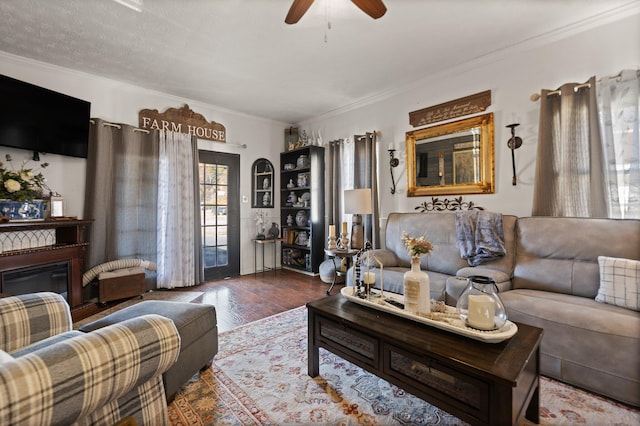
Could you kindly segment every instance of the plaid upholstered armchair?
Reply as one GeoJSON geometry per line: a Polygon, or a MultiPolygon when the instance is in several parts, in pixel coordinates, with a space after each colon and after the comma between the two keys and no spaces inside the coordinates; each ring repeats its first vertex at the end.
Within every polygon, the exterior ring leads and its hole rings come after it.
{"type": "Polygon", "coordinates": [[[62,297],[54,293],[37,293],[0,299],[0,425],[94,424],[99,425],[112,425],[124,418],[134,418],[138,425],[162,425],[168,422],[162,375],[176,360],[180,349],[180,337],[172,321],[157,315],[146,315],[88,333],[73,331],[69,306],[62,297]]]}

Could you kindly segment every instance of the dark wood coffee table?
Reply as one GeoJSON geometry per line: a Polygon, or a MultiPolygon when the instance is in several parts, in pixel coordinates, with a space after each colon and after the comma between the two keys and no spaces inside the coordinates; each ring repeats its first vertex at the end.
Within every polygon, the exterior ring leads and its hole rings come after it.
{"type": "Polygon", "coordinates": [[[312,378],[319,375],[319,348],[322,347],[430,403],[472,424],[482,425],[486,424],[497,425],[516,424],[523,416],[535,423],[539,423],[539,348],[543,330],[519,323],[517,334],[508,340],[498,343],[484,343],[438,329],[394,315],[356,304],[339,294],[308,303],[308,373],[312,378]]]}

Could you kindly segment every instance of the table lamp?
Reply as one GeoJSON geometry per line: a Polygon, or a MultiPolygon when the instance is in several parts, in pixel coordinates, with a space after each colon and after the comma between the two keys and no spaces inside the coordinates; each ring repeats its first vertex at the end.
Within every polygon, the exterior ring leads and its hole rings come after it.
{"type": "Polygon", "coordinates": [[[360,249],[364,247],[364,231],[362,223],[362,214],[372,214],[371,201],[372,203],[372,194],[370,188],[366,188],[362,189],[344,190],[344,213],[353,215],[352,220],[351,243],[351,249],[360,249]]]}

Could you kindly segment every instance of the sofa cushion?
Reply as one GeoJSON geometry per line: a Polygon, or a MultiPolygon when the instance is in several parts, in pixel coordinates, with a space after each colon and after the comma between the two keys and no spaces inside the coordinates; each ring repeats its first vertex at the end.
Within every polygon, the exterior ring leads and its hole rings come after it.
{"type": "Polygon", "coordinates": [[[541,374],[583,387],[633,405],[640,405],[640,313],[608,304],[598,303],[593,299],[551,292],[526,289],[506,291],[500,294],[510,320],[536,326],[544,329],[541,345],[541,374]]]}
{"type": "MultiPolygon", "coordinates": [[[[389,250],[385,249],[373,249],[373,255],[377,261],[381,263],[385,267],[392,267],[398,265],[398,259],[395,253],[389,250]]],[[[373,261],[371,266],[375,266],[375,261],[373,261]]]]}
{"type": "Polygon", "coordinates": [[[513,288],[524,288],[555,292],[585,297],[593,300],[598,292],[599,280],[598,256],[605,256],[632,259],[640,259],[640,220],[627,219],[623,220],[609,219],[555,217],[529,217],[517,219],[517,230],[516,263],[513,281],[513,288]]]}
{"type": "Polygon", "coordinates": [[[451,306],[456,306],[458,300],[468,285],[467,278],[470,276],[476,275],[489,277],[495,281],[498,288],[498,292],[501,293],[511,289],[511,281],[504,273],[500,271],[484,269],[479,267],[470,267],[461,269],[456,277],[450,277],[446,280],[445,303],[451,306]]]}
{"type": "Polygon", "coordinates": [[[640,261],[634,260],[599,256],[598,259],[600,274],[600,287],[597,295],[595,299],[598,302],[616,305],[625,308],[632,309],[636,311],[640,310],[640,296],[638,289],[640,282],[640,261]]]}
{"type": "MultiPolygon", "coordinates": [[[[384,279],[384,293],[389,292],[399,294],[404,294],[403,281],[404,275],[408,270],[407,268],[395,267],[384,267],[382,272],[384,279]]],[[[430,299],[438,301],[445,301],[445,293],[446,281],[449,275],[422,270],[428,274],[430,281],[430,299]]],[[[347,286],[353,286],[354,280],[353,276],[354,272],[354,268],[350,268],[347,274],[347,286]]],[[[379,268],[372,270],[376,277],[376,285],[373,287],[379,289],[381,280],[379,268]]]]}
{"type": "MultiPolygon", "coordinates": [[[[396,255],[398,259],[397,266],[409,268],[411,264],[411,258],[401,238],[403,231],[414,237],[424,236],[434,246],[431,255],[421,257],[421,270],[430,271],[455,276],[458,270],[469,266],[468,262],[461,258],[456,236],[455,213],[451,212],[439,212],[437,213],[392,213],[388,216],[385,231],[385,247],[396,255]]],[[[499,259],[481,264],[483,268],[499,270],[510,276],[513,274],[513,263],[515,255],[515,232],[516,216],[503,215],[503,226],[505,242],[506,255],[499,259]]]]}
{"type": "Polygon", "coordinates": [[[73,330],[50,337],[27,346],[13,352],[12,353],[12,357],[18,358],[38,350],[44,348],[48,347],[54,344],[68,340],[79,335],[85,334],[75,330],[73,330]]]}

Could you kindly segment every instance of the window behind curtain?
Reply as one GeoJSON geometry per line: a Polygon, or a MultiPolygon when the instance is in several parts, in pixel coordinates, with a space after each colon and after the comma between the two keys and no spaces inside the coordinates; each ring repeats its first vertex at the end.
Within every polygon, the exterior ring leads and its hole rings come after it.
{"type": "Polygon", "coordinates": [[[612,78],[606,77],[597,82],[597,93],[600,127],[604,149],[605,177],[607,192],[608,216],[614,218],[640,218],[640,141],[639,132],[640,96],[640,70],[626,70],[612,78]]]}

